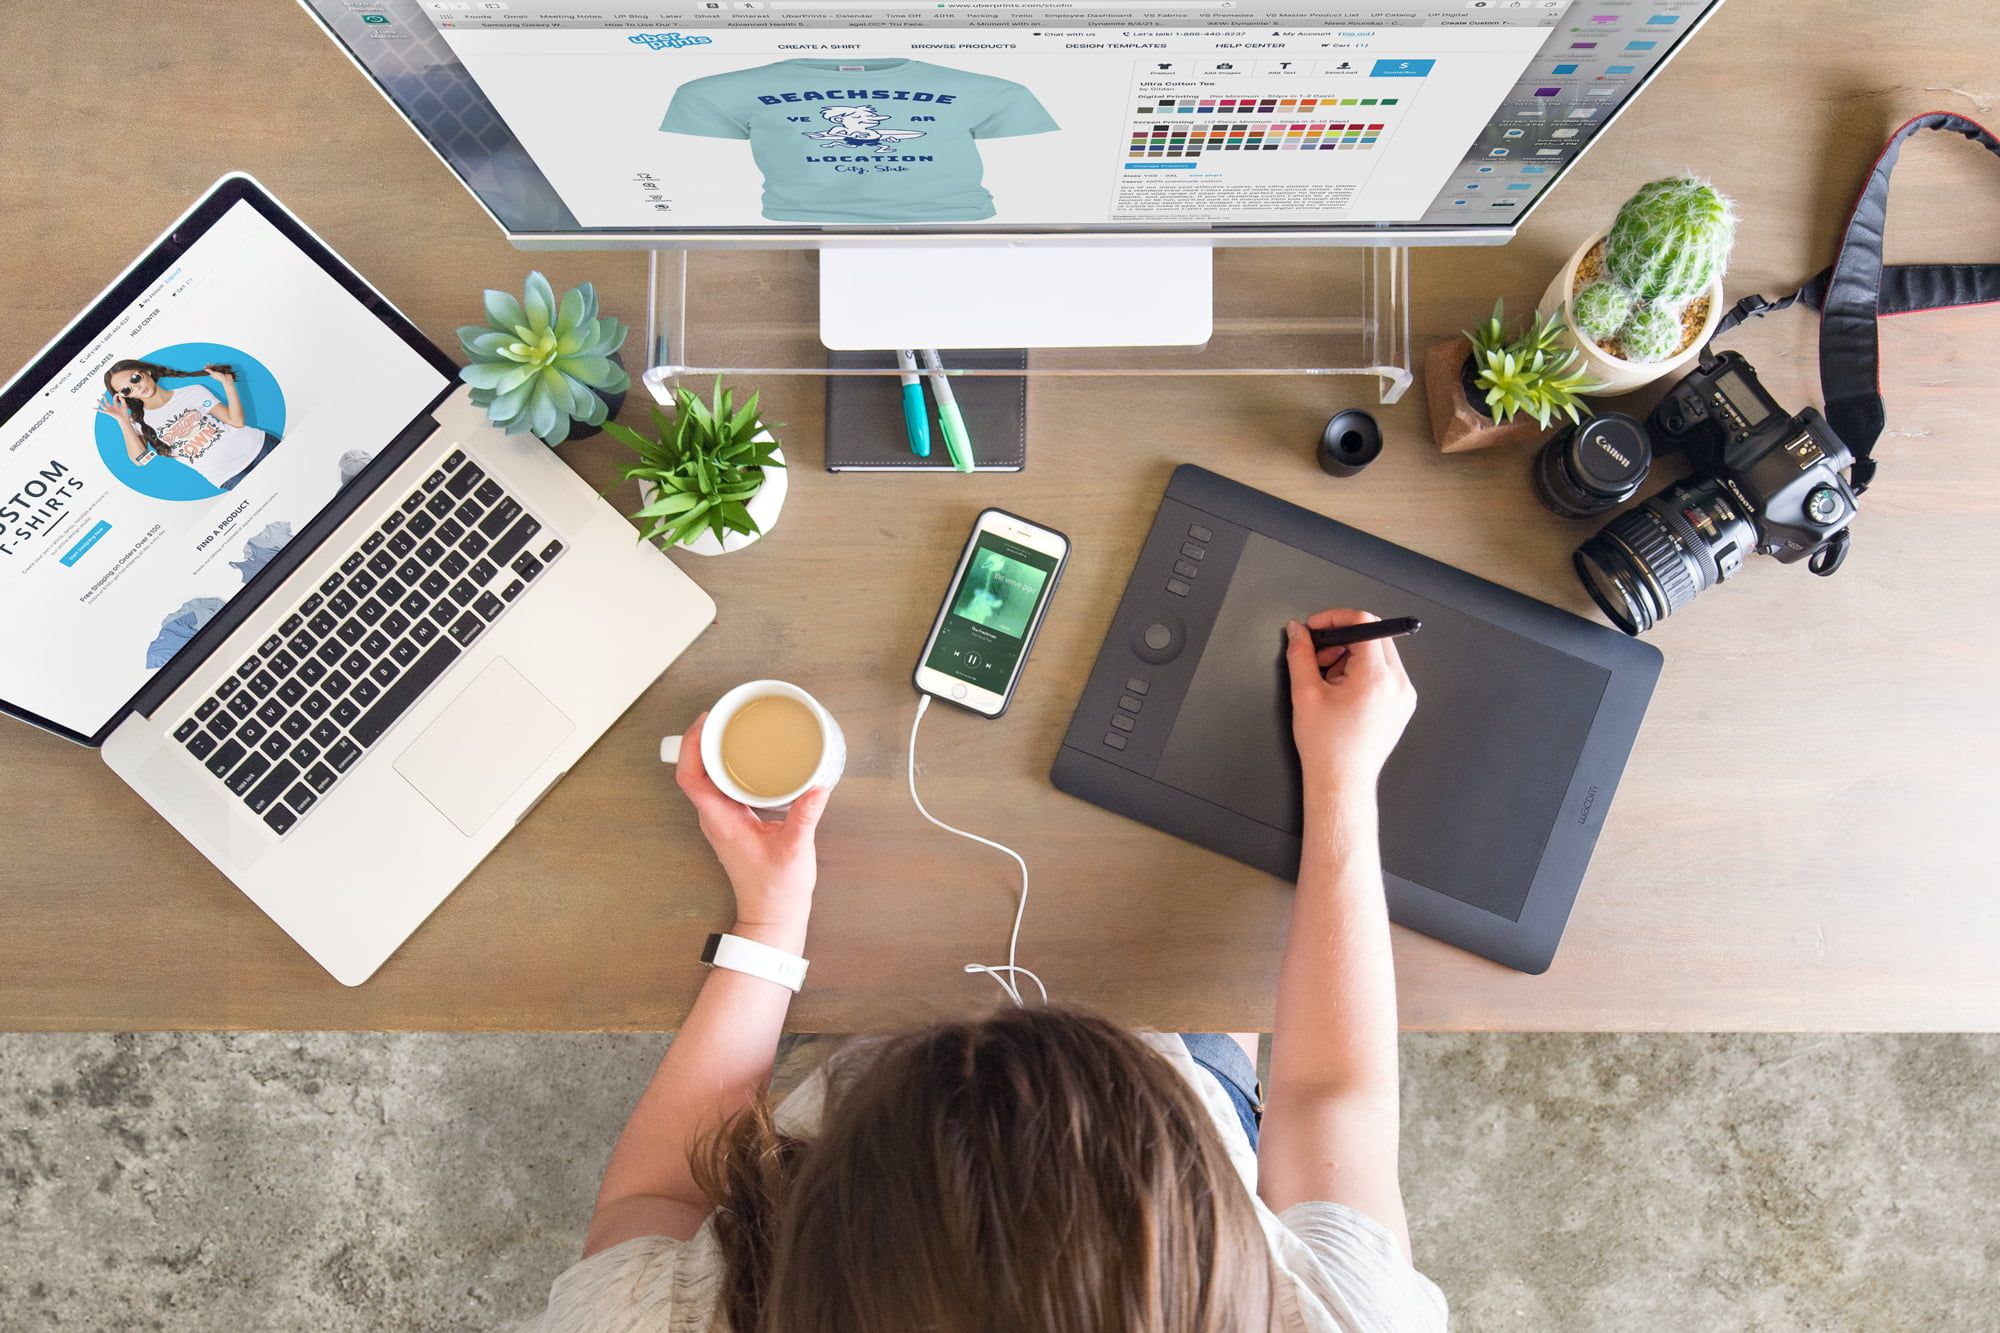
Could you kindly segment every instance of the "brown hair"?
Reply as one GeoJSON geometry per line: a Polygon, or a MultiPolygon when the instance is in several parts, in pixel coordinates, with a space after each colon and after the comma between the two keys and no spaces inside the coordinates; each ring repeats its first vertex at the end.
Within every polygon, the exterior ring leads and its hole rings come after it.
{"type": "Polygon", "coordinates": [[[1085,1012],[1049,1008],[1004,1011],[982,1020],[944,1023],[895,1037],[835,1069],[819,1136],[800,1140],[777,1131],[767,1102],[740,1114],[695,1156],[695,1177],[718,1206],[714,1222],[728,1270],[722,1307],[736,1333],[1015,1333],[1246,1333],[1267,1328],[1271,1295],[1269,1257],[1251,1200],[1196,1092],[1168,1063],[1130,1032],[1085,1012]]]}

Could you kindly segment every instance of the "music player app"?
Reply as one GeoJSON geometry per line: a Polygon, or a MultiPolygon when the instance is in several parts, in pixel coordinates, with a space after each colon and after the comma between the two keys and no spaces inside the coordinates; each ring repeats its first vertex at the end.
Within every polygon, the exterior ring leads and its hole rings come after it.
{"type": "Polygon", "coordinates": [[[981,534],[925,666],[999,695],[1005,692],[1058,562],[1056,555],[1038,551],[990,533],[981,534]]]}

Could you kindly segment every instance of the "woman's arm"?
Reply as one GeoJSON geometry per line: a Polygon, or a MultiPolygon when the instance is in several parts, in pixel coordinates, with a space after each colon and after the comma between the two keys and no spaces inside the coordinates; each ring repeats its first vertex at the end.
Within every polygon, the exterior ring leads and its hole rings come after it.
{"type": "MultiPolygon", "coordinates": [[[[1407,1258],[1409,1243],[1398,1173],[1399,1126],[1396,995],[1377,824],[1376,781],[1414,708],[1416,696],[1390,639],[1315,652],[1305,626],[1287,627],[1295,737],[1301,756],[1305,806],[1301,867],[1279,979],[1271,1063],[1259,1152],[1259,1193],[1274,1211],[1308,1200],[1327,1200],[1352,1206],[1385,1226],[1407,1258]]],[[[1308,627],[1323,628],[1377,619],[1359,612],[1327,611],[1311,617],[1308,627]]]]}
{"type": "Polygon", "coordinates": [[[245,418],[238,391],[234,374],[228,371],[210,369],[224,387],[227,404],[215,414],[233,428],[242,428],[245,424],[245,418]]]}
{"type": "Polygon", "coordinates": [[[143,466],[151,461],[155,455],[139,435],[129,410],[116,395],[108,393],[97,401],[97,411],[112,418],[119,426],[128,456],[135,464],[143,466]]]}
{"type": "MultiPolygon", "coordinates": [[[[777,983],[718,968],[704,979],[698,999],[632,1114],[610,1158],[585,1243],[585,1257],[636,1237],[656,1234],[690,1239],[713,1208],[694,1182],[688,1158],[693,1145],[746,1105],[768,1082],[791,994],[777,983]]],[[[813,836],[829,793],[817,788],[800,797],[783,823],[762,821],[750,810],[722,794],[702,768],[700,738],[705,715],[684,736],[676,775],[732,883],[738,912],[730,932],[796,954],[803,952],[817,867],[813,836]]]]}

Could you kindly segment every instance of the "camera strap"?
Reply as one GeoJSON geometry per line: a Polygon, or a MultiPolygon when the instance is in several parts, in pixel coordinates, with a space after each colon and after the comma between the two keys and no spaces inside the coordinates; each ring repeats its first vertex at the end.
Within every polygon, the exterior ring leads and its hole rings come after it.
{"type": "Polygon", "coordinates": [[[1770,302],[1756,294],[1739,301],[1718,323],[1716,337],[1748,319],[1801,303],[1821,312],[1819,360],[1825,417],[1855,456],[1850,483],[1857,494],[1867,489],[1877,469],[1871,453],[1886,421],[1880,389],[1878,317],[1958,306],[2000,302],[2000,264],[1920,264],[1884,266],[1883,257],[1889,182],[1903,142],[1921,130],[1943,130],[1963,136],[2000,158],[2000,140],[1978,123],[1954,113],[1938,111],[1914,116],[1891,135],[1874,164],[1856,200],[1834,263],[1792,294],[1770,302]]]}

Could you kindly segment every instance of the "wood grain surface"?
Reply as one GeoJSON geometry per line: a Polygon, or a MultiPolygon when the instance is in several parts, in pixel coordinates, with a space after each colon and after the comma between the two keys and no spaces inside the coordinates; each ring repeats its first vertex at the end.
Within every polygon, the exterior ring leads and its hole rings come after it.
{"type": "MultiPolygon", "coordinates": [[[[333,982],[87,751],[13,724],[0,740],[0,1028],[660,1029],[677,1025],[699,984],[698,943],[728,919],[727,888],[654,747],[729,685],[752,674],[791,677],[830,705],[848,732],[853,757],[824,825],[811,983],[791,1012],[799,1029],[858,1029],[987,1005],[994,989],[959,964],[1002,961],[1016,882],[1007,861],[924,826],[902,787],[910,666],[968,522],[987,503],[1035,516],[1075,535],[1076,553],[1011,713],[997,724],[937,709],[924,725],[924,781],[937,813],[1023,848],[1036,873],[1021,949],[1058,996],[1168,1029],[1266,1027],[1291,887],[1054,792],[1046,771],[1172,466],[1193,460],[1527,593],[1588,614],[1567,554],[1587,528],[1550,519],[1534,502],[1518,452],[1441,457],[1428,438],[1420,389],[1382,414],[1389,447],[1363,477],[1335,483],[1315,470],[1310,447],[1327,416],[1373,390],[1301,378],[1046,383],[1031,394],[1030,469],[1014,477],[824,475],[817,383],[765,386],[796,472],[784,518],[768,541],[721,561],[676,557],[721,605],[718,622],[371,981],[351,991],[333,982]]],[[[2000,311],[1976,309],[1888,321],[1881,335],[1889,427],[1846,570],[1829,581],[1761,559],[1654,632],[1667,669],[1554,969],[1528,978],[1400,929],[1395,942],[1405,1024],[1456,1029],[2000,1029],[2000,886],[1994,850],[1999,752],[2000,311]]],[[[95,3],[88,12],[45,0],[0,8],[1,364],[21,364],[213,178],[251,170],[446,347],[486,286],[513,288],[537,264],[559,285],[594,280],[609,311],[644,325],[644,257],[633,253],[524,254],[512,249],[418,139],[294,4],[95,3]]],[[[1856,186],[1890,128],[1932,106],[1987,116],[2000,85],[2000,30],[1945,2],[1733,0],[1506,247],[1417,253],[1418,347],[1472,324],[1498,295],[1525,311],[1562,258],[1640,182],[1685,168],[1708,174],[1743,207],[1729,294],[1787,291],[1828,261],[1856,186]]],[[[1905,148],[1889,220],[1891,261],[2000,259],[2000,166],[1963,141],[1932,135],[1905,148]]],[[[1792,312],[1734,337],[1782,403],[1818,401],[1814,321],[1792,312]]],[[[600,438],[564,448],[568,461],[625,505],[617,447],[600,438]]],[[[1283,267],[1229,262],[1222,281],[1283,281],[1283,267]]],[[[358,374],[329,348],[326,375],[358,374]]]]}

